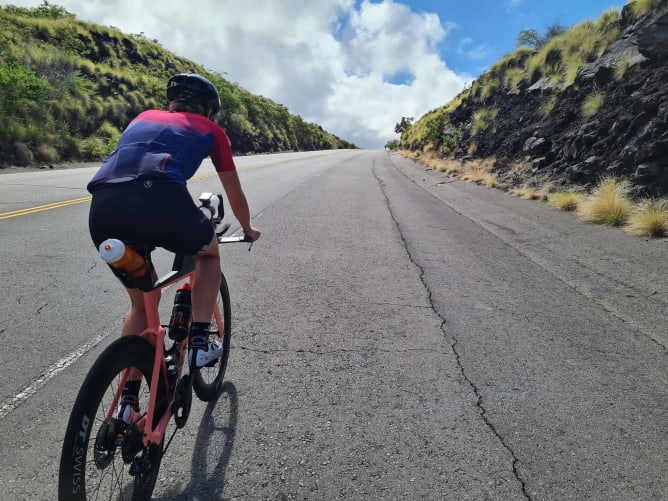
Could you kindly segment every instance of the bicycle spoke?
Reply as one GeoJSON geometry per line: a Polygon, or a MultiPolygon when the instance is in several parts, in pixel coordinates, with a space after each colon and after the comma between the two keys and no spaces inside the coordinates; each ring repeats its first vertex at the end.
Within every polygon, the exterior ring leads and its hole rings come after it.
{"type": "MultiPolygon", "coordinates": [[[[59,490],[61,498],[81,500],[106,500],[131,499],[138,494],[143,498],[149,498],[154,485],[162,456],[162,443],[144,449],[141,443],[143,432],[139,427],[144,427],[148,410],[150,381],[154,359],[152,345],[143,339],[133,335],[113,342],[96,362],[85,380],[74,406],[66,434],[61,461],[61,472],[59,478],[59,490]],[[122,390],[123,374],[129,369],[135,375],[141,376],[138,400],[139,409],[133,409],[132,423],[126,423],[117,415],[114,404],[122,390]],[[138,464],[138,458],[147,458],[151,460],[145,465],[138,464]],[[132,467],[137,471],[136,475],[129,474],[132,467]]],[[[157,392],[154,427],[167,406],[167,398],[164,385],[158,382],[153,389],[157,392]]]]}

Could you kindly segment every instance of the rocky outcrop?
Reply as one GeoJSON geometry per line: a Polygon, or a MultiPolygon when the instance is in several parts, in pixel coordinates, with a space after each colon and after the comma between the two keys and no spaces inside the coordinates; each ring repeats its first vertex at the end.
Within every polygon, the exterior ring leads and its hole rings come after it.
{"type": "Polygon", "coordinates": [[[619,38],[608,46],[598,59],[579,68],[574,82],[570,85],[547,78],[539,79],[531,84],[510,89],[500,86],[482,102],[471,95],[449,114],[450,124],[467,123],[469,127],[451,154],[460,159],[474,151],[477,157],[496,157],[496,174],[499,181],[508,185],[577,184],[586,186],[596,183],[602,176],[611,175],[628,179],[637,193],[664,197],[668,195],[668,3],[663,1],[656,8],[640,19],[634,19],[627,5],[621,13],[619,38]],[[484,107],[498,110],[492,122],[482,131],[472,136],[470,124],[476,111],[484,107]],[[596,93],[603,102],[597,111],[586,118],[582,111],[585,100],[596,93]],[[543,111],[548,104],[552,108],[548,114],[543,111]]]}

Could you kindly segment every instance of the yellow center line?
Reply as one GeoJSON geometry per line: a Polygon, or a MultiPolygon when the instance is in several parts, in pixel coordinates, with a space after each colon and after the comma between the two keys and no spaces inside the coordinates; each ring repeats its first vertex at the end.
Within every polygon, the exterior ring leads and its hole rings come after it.
{"type": "Polygon", "coordinates": [[[35,207],[18,210],[4,213],[0,213],[0,220],[46,211],[75,204],[87,202],[91,200],[91,196],[87,196],[81,198],[52,203],[35,207]]]}
{"type": "MultiPolygon", "coordinates": [[[[86,196],[86,197],[58,202],[4,213],[0,213],[0,220],[32,214],[63,207],[80,203],[91,201],[91,196],[86,196]]],[[[275,165],[277,162],[268,162],[270,163],[259,164],[237,168],[238,171],[247,170],[251,170],[257,168],[275,165]]],[[[219,175],[215,172],[192,177],[191,180],[196,181],[218,176],[219,175]]],[[[288,161],[286,161],[278,163],[284,163],[288,161]]]]}

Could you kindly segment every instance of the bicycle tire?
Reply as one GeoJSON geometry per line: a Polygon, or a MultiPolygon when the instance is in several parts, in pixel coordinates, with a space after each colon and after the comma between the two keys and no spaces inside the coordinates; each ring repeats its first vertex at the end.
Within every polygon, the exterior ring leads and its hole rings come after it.
{"type": "MultiPolygon", "coordinates": [[[[217,301],[217,308],[221,309],[221,316],[224,326],[224,332],[222,336],[223,352],[220,358],[213,367],[205,367],[195,370],[193,374],[193,388],[198,398],[203,401],[209,401],[215,398],[221,386],[226,370],[228,362],[230,349],[231,325],[231,311],[229,291],[227,283],[223,274],[221,272],[221,277],[220,294],[217,301]]],[[[212,336],[220,336],[220,328],[210,335],[212,336]]],[[[212,318],[212,325],[215,325],[215,318],[212,318]]]]}
{"type": "MultiPolygon", "coordinates": [[[[154,348],[148,341],[137,336],[125,336],[111,343],[94,363],[84,381],[73,406],[64,438],[59,471],[58,490],[59,501],[82,501],[88,499],[111,499],[141,501],[150,499],[156,482],[162,458],[164,440],[143,450],[141,443],[144,434],[134,427],[126,428],[121,433],[117,427],[123,423],[117,420],[106,420],[106,413],[118,388],[121,376],[126,369],[134,368],[141,372],[140,409],[145,412],[148,405],[148,385],[151,379],[154,357],[154,348]],[[131,463],[141,455],[147,459],[144,472],[131,476],[128,470],[131,463]]],[[[167,405],[166,387],[162,382],[158,385],[154,425],[158,422],[167,405]]]]}

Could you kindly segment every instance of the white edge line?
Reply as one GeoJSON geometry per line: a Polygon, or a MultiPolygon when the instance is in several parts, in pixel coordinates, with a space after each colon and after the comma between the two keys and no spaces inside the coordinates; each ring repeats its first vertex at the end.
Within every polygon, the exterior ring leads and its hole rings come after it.
{"type": "Polygon", "coordinates": [[[111,330],[100,334],[86,343],[77,350],[71,353],[53,364],[41,375],[35,379],[15,395],[4,400],[0,405],[0,419],[2,419],[42,388],[48,382],[59,373],[66,369],[98,344],[112,332],[111,330]]]}

